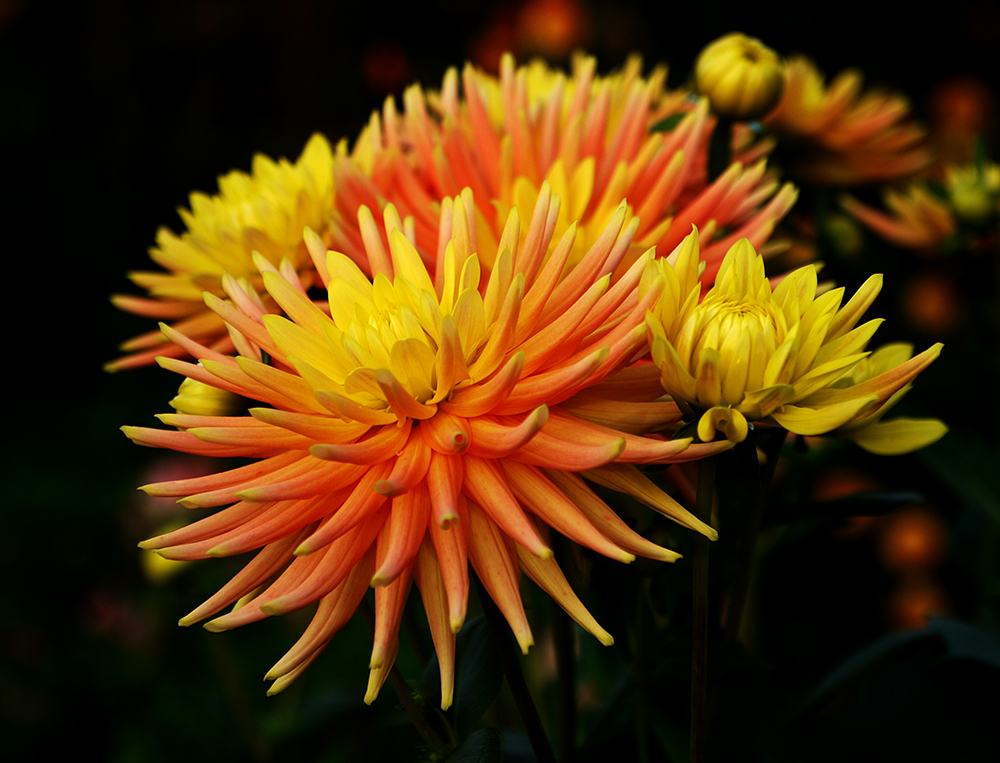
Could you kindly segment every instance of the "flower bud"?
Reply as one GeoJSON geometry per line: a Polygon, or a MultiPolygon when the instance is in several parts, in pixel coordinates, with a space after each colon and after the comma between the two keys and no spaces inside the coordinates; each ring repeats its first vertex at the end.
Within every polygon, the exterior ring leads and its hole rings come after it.
{"type": "Polygon", "coordinates": [[[953,167],[948,169],[946,180],[947,191],[954,211],[960,219],[975,225],[984,223],[992,216],[997,214],[1000,197],[1000,165],[988,164],[982,168],[974,166],[965,168],[953,167]]]}
{"type": "Polygon", "coordinates": [[[742,120],[762,117],[777,105],[783,91],[784,77],[781,62],[776,53],[758,40],[739,33],[731,33],[709,44],[700,54],[696,64],[695,77],[697,90],[709,99],[713,111],[723,117],[742,120]]]}
{"type": "Polygon", "coordinates": [[[211,416],[228,416],[239,412],[243,407],[243,401],[241,397],[228,391],[217,388],[191,378],[186,378],[179,387],[178,394],[168,403],[180,414],[211,416]]]}

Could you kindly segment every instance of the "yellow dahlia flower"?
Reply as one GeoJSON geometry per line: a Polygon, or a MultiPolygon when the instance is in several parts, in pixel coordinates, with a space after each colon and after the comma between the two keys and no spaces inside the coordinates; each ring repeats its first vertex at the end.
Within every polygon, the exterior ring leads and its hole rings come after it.
{"type": "Polygon", "coordinates": [[[931,154],[924,145],[925,129],[908,120],[909,104],[901,94],[875,91],[861,93],[862,79],[859,72],[851,70],[840,73],[828,87],[824,85],[823,76],[810,60],[800,56],[785,59],[785,92],[775,108],[763,121],[765,125],[781,136],[785,144],[803,149],[803,154],[791,168],[796,175],[817,183],[836,186],[897,180],[914,174],[931,163],[931,154]]]}
{"type": "MultiPolygon", "coordinates": [[[[301,235],[305,226],[324,233],[333,198],[332,151],[326,139],[318,133],[311,138],[295,164],[283,159],[277,162],[259,154],[254,157],[251,175],[236,170],[219,178],[219,194],[212,196],[194,192],[190,197],[191,210],[178,209],[187,231],[179,236],[166,228],[161,228],[149,256],[164,270],[130,272],[129,278],[150,296],[115,295],[112,302],[121,309],[140,315],[174,321],[174,328],[203,342],[223,341],[219,349],[230,350],[224,322],[205,308],[202,295],[206,291],[222,296],[222,277],[226,273],[235,278],[258,277],[250,255],[257,251],[274,265],[284,260],[309,283],[312,264],[301,235]]],[[[120,348],[131,355],[109,363],[107,369],[113,371],[148,364],[158,355],[179,353],[179,348],[166,342],[159,330],[126,341],[120,348]]]]}
{"type": "Polygon", "coordinates": [[[776,105],[781,96],[784,84],[784,75],[779,56],[759,40],[739,33],[731,33],[712,42],[699,54],[695,69],[696,90],[708,98],[715,113],[726,118],[744,120],[762,117],[776,105]]]}
{"type": "MultiPolygon", "coordinates": [[[[699,276],[698,231],[693,232],[668,259],[655,260],[648,266],[645,282],[651,286],[662,278],[666,286],[646,320],[652,353],[663,387],[690,419],[698,418],[698,438],[710,442],[719,431],[731,442],[741,442],[748,434],[748,421],[776,425],[802,435],[823,435],[866,419],[872,424],[897,398],[892,397],[938,356],[942,345],[937,344],[912,359],[896,353],[882,356],[865,371],[866,346],[881,320],[856,325],[881,288],[881,276],[872,276],[843,307],[843,287],[817,295],[816,269],[810,265],[792,272],[773,289],[765,275],[763,262],[748,241],[740,241],[727,253],[714,285],[703,295],[699,276]]],[[[907,423],[897,423],[895,436],[908,438],[907,423]]]]}
{"type": "MultiPolygon", "coordinates": [[[[761,158],[768,146],[745,145],[729,168],[711,182],[707,172],[708,146],[714,124],[705,100],[692,104],[687,94],[665,91],[666,72],[661,66],[644,79],[639,58],[632,58],[622,70],[605,77],[596,75],[596,60],[578,55],[569,75],[537,61],[518,67],[509,53],[502,58],[498,78],[467,65],[461,73],[449,69],[438,92],[426,92],[416,84],[404,92],[402,113],[390,97],[381,112],[374,113],[351,153],[356,169],[343,156],[337,161],[338,209],[349,227],[359,205],[380,208],[391,201],[403,217],[412,215],[418,248],[441,261],[443,243],[436,236],[441,199],[458,195],[466,186],[472,190],[483,224],[478,244],[485,265],[491,268],[508,211],[516,207],[523,220],[533,212],[544,181],[563,202],[554,213],[554,243],[574,223],[580,253],[588,250],[622,199],[627,198],[626,225],[637,225],[636,236],[624,264],[630,264],[651,246],[670,252],[695,224],[702,230],[706,259],[717,264],[733,242],[745,237],[761,248],[779,220],[789,211],[798,194],[792,185],[778,183],[761,158]],[[651,129],[670,116],[680,120],[668,132],[651,129]]],[[[334,226],[333,243],[360,262],[359,243],[334,226]]]]}
{"type": "Polygon", "coordinates": [[[638,555],[671,562],[678,554],[643,539],[618,518],[580,476],[629,494],[688,527],[715,538],[715,533],[655,486],[632,464],[690,460],[717,452],[729,443],[702,445],[645,437],[581,418],[576,411],[639,422],[645,430],[677,423],[681,414],[673,404],[579,397],[644,351],[644,317],[663,287],[662,279],[649,278],[642,300],[637,288],[652,251],[613,280],[636,231],[625,225],[625,204],[613,211],[593,246],[582,254],[572,224],[547,258],[558,200],[543,183],[536,210],[523,232],[517,210],[510,212],[489,275],[475,245],[484,231],[474,204],[450,198],[438,232],[445,244],[440,279],[434,279],[394,207],[386,207],[382,226],[362,207],[357,222],[374,280],[344,253],[327,252],[315,233],[305,237],[329,294],[329,314],[308,299],[299,283],[261,256],[254,257],[262,285],[285,315],[264,314],[249,282],[222,277],[230,302],[207,293],[206,304],[230,327],[239,355],[227,358],[165,326],[165,333],[199,363],[161,357],[160,364],[190,378],[262,403],[246,416],[160,415],[180,431],[127,427],[124,432],[137,443],[203,455],[257,459],[248,465],[205,477],[144,487],[152,495],[175,496],[187,507],[228,507],[200,521],[142,544],[172,559],[195,559],[262,550],[227,586],[180,622],[186,625],[212,616],[237,601],[237,608],[208,622],[209,630],[222,630],[320,603],[303,637],[267,674],[279,692],[310,664],[353,613],[369,585],[375,586],[376,620],[368,697],[372,702],[396,656],[398,623],[412,581],[420,590],[441,667],[443,707],[452,702],[456,634],[466,615],[469,562],[508,620],[523,650],[533,643],[517,584],[521,571],[549,593],[576,621],[607,645],[611,640],[568,587],[547,543],[550,527],[583,546],[626,563],[638,555]]]}

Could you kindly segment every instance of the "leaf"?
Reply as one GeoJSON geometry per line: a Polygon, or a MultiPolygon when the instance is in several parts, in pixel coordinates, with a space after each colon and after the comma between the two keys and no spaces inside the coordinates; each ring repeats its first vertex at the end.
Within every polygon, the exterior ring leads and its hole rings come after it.
{"type": "Polygon", "coordinates": [[[994,690],[1000,671],[1000,634],[965,623],[946,619],[934,619],[924,630],[881,638],[836,667],[774,738],[775,749],[768,754],[770,760],[821,763],[849,760],[910,761],[995,761],[995,720],[1000,712],[1000,700],[994,690]]]}
{"type": "Polygon", "coordinates": [[[685,115],[681,113],[677,113],[663,119],[655,124],[650,128],[650,132],[670,132],[676,127],[685,115]]]}
{"type": "Polygon", "coordinates": [[[862,650],[835,668],[807,699],[804,705],[808,706],[820,701],[829,694],[873,667],[905,646],[926,640],[937,640],[945,645],[943,660],[973,660],[1000,670],[1000,638],[993,632],[959,621],[946,618],[933,618],[925,628],[917,631],[891,635],[880,639],[862,650]]]}
{"type": "Polygon", "coordinates": [[[448,763],[501,763],[502,757],[499,731],[492,728],[484,728],[476,731],[463,742],[448,759],[448,763]]]}
{"type": "Polygon", "coordinates": [[[1000,526],[1000,492],[997,487],[996,472],[997,452],[987,444],[966,433],[961,437],[949,437],[944,445],[938,444],[925,449],[919,453],[920,460],[927,464],[940,480],[953,489],[962,499],[979,508],[1000,526]]]}

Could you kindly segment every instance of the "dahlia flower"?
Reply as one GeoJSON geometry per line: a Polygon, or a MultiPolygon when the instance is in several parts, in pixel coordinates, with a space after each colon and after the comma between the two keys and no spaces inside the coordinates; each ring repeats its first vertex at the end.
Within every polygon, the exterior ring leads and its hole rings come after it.
{"type": "Polygon", "coordinates": [[[780,99],[785,81],[780,60],[774,51],[762,44],[760,40],[738,33],[731,33],[720,38],[707,46],[700,54],[696,63],[695,76],[697,90],[710,99],[713,112],[727,118],[743,120],[758,118],[770,111],[780,99]]]}
{"type": "Polygon", "coordinates": [[[546,259],[560,202],[545,183],[524,232],[516,209],[509,214],[488,276],[477,246],[486,236],[474,204],[465,204],[468,194],[448,200],[438,234],[445,243],[439,278],[433,277],[413,242],[412,231],[390,204],[378,226],[366,207],[356,217],[373,280],[346,254],[329,252],[314,233],[305,240],[329,295],[329,315],[308,298],[292,267],[275,268],[264,256],[254,256],[263,287],[285,315],[265,314],[249,281],[222,277],[229,302],[206,293],[206,303],[228,326],[239,354],[228,358],[165,326],[164,332],[199,363],[160,357],[159,364],[197,381],[261,402],[244,417],[163,414],[158,418],[180,431],[127,427],[124,432],[138,444],[209,456],[254,458],[251,464],[201,478],[145,486],[146,493],[177,497],[188,507],[230,506],[209,517],[140,544],[174,560],[220,557],[262,550],[224,589],[180,621],[184,626],[212,616],[236,601],[237,608],[208,622],[209,630],[224,630],[319,602],[317,611],[301,639],[268,673],[273,694],[301,674],[354,612],[369,585],[375,586],[376,622],[367,702],[373,701],[395,658],[400,617],[412,581],[420,590],[441,667],[443,708],[452,702],[456,635],[466,615],[469,562],[508,621],[524,651],[533,643],[517,584],[522,571],[553,597],[580,625],[606,644],[612,641],[571,591],[547,544],[550,528],[599,553],[627,563],[637,555],[670,562],[678,555],[633,533],[581,478],[627,493],[684,525],[714,538],[716,533],[652,484],[633,464],[692,460],[720,451],[730,443],[692,444],[690,439],[666,440],[632,433],[675,425],[681,414],[671,402],[601,396],[603,380],[645,351],[644,316],[663,288],[663,279],[649,278],[642,300],[637,287],[654,253],[643,254],[620,278],[613,278],[635,237],[623,203],[612,213],[589,250],[582,253],[572,224],[546,259]],[[622,432],[607,424],[622,419],[633,423],[622,432]]]}
{"type": "Polygon", "coordinates": [[[840,73],[828,87],[824,86],[822,75],[810,60],[800,56],[786,59],[784,92],[775,109],[763,119],[764,124],[781,137],[784,145],[797,146],[804,151],[802,158],[791,168],[796,175],[820,184],[840,186],[869,182],[886,182],[912,175],[930,164],[931,155],[923,144],[925,129],[907,120],[910,106],[902,95],[875,91],[861,92],[862,79],[859,72],[851,70],[840,73]]]}
{"type": "MultiPolygon", "coordinates": [[[[149,296],[116,295],[111,299],[118,308],[143,316],[174,321],[174,328],[202,342],[215,343],[224,351],[232,350],[223,321],[205,307],[202,294],[206,290],[221,297],[223,274],[235,277],[258,277],[250,256],[257,251],[275,265],[285,259],[308,281],[312,264],[301,235],[305,226],[324,233],[333,196],[332,151],[326,139],[318,133],[311,138],[295,164],[283,159],[277,162],[261,154],[254,156],[251,175],[236,170],[219,178],[219,193],[211,197],[198,192],[190,195],[191,211],[178,209],[187,231],[179,236],[166,228],[161,228],[149,256],[165,271],[139,271],[128,274],[133,283],[146,290],[149,296]]],[[[181,354],[180,348],[167,342],[158,330],[124,342],[120,349],[131,354],[106,365],[107,370],[115,371],[152,363],[156,355],[181,354]]]]}
{"type": "MultiPolygon", "coordinates": [[[[940,354],[940,343],[911,358],[896,351],[879,356],[870,366],[861,365],[869,353],[864,349],[881,321],[877,319],[856,325],[881,288],[881,276],[872,276],[843,307],[844,288],[833,289],[817,297],[816,268],[808,265],[791,273],[773,289],[764,272],[763,260],[744,239],[728,251],[714,284],[703,297],[699,273],[698,231],[693,232],[668,259],[653,260],[643,282],[651,287],[662,278],[666,286],[646,320],[652,353],[663,387],[690,419],[698,418],[698,437],[707,443],[720,431],[731,442],[741,442],[748,434],[748,421],[776,425],[801,435],[819,435],[862,423],[874,424],[899,397],[894,397],[940,354]]],[[[920,448],[921,436],[909,431],[925,427],[896,421],[893,435],[920,448]]]]}
{"type": "Polygon", "coordinates": [[[883,212],[862,202],[853,196],[845,195],[841,200],[842,208],[867,227],[887,240],[903,247],[922,250],[930,250],[939,247],[956,233],[957,225],[954,214],[947,201],[939,197],[922,181],[914,181],[904,188],[896,189],[889,187],[882,191],[883,202],[889,213],[883,212]]]}
{"type": "MultiPolygon", "coordinates": [[[[795,202],[798,191],[790,184],[778,184],[762,157],[770,144],[742,142],[733,162],[717,179],[707,177],[708,145],[715,122],[704,99],[693,103],[686,92],[667,92],[664,87],[666,72],[661,66],[643,79],[640,59],[632,58],[621,71],[600,78],[593,58],[576,56],[569,76],[538,61],[518,68],[509,54],[502,58],[498,78],[466,65],[460,77],[456,69],[447,71],[439,92],[426,92],[416,84],[404,93],[402,114],[391,97],[360,135],[348,161],[345,155],[336,160],[338,208],[349,226],[360,204],[375,208],[392,201],[403,217],[413,215],[417,248],[438,257],[438,279],[443,245],[436,232],[441,199],[458,195],[466,186],[472,190],[481,219],[479,250],[485,265],[492,268],[506,215],[516,206],[523,219],[531,214],[544,181],[563,200],[555,222],[554,243],[574,223],[580,252],[586,251],[602,232],[606,218],[627,198],[626,223],[639,226],[623,268],[653,245],[662,253],[673,250],[694,224],[702,230],[706,259],[717,266],[728,247],[744,236],[760,248],[795,202]],[[667,132],[652,129],[670,117],[680,120],[667,132]]],[[[364,266],[357,241],[333,225],[332,242],[364,266]]]]}

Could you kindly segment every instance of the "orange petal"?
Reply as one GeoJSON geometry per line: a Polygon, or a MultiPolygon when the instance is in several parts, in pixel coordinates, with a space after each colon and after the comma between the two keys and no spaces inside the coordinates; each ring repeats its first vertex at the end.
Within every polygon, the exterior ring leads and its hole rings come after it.
{"type": "Polygon", "coordinates": [[[400,451],[406,443],[410,433],[412,422],[408,419],[400,426],[384,426],[364,439],[352,444],[329,444],[315,445],[308,449],[310,454],[317,458],[348,463],[371,465],[386,460],[400,451]]]}
{"type": "Polygon", "coordinates": [[[629,563],[636,559],[633,555],[621,549],[599,532],[589,520],[571,500],[536,467],[509,460],[501,463],[515,497],[546,524],[573,541],[618,561],[629,563]]]}
{"type": "Polygon", "coordinates": [[[372,587],[379,588],[387,586],[411,568],[427,530],[430,518],[431,506],[426,486],[420,484],[414,489],[392,499],[390,518],[379,537],[380,549],[384,543],[384,553],[380,553],[379,567],[371,581],[372,587]]]}
{"type": "Polygon", "coordinates": [[[455,670],[455,652],[456,640],[450,624],[447,592],[442,578],[441,569],[431,541],[426,537],[420,548],[414,568],[414,580],[420,592],[439,662],[442,700],[441,705],[442,710],[447,710],[453,702],[455,670]]]}
{"type": "Polygon", "coordinates": [[[542,404],[515,426],[508,426],[491,418],[481,417],[469,419],[472,438],[469,454],[483,458],[503,458],[529,442],[545,426],[549,416],[549,408],[542,404]]]}
{"type": "Polygon", "coordinates": [[[375,491],[389,497],[396,497],[408,491],[424,479],[430,464],[432,451],[425,441],[419,427],[412,428],[407,443],[397,458],[390,474],[387,478],[376,483],[374,487],[375,491]]]}
{"type": "Polygon", "coordinates": [[[476,573],[487,592],[507,619],[524,654],[534,642],[521,599],[518,583],[518,569],[513,543],[485,512],[473,503],[469,503],[470,532],[470,560],[476,573]]]}
{"type": "Polygon", "coordinates": [[[536,555],[547,558],[552,556],[552,552],[544,543],[528,520],[499,469],[494,461],[467,455],[462,458],[465,471],[464,492],[484,510],[497,525],[509,536],[536,555]]]}

